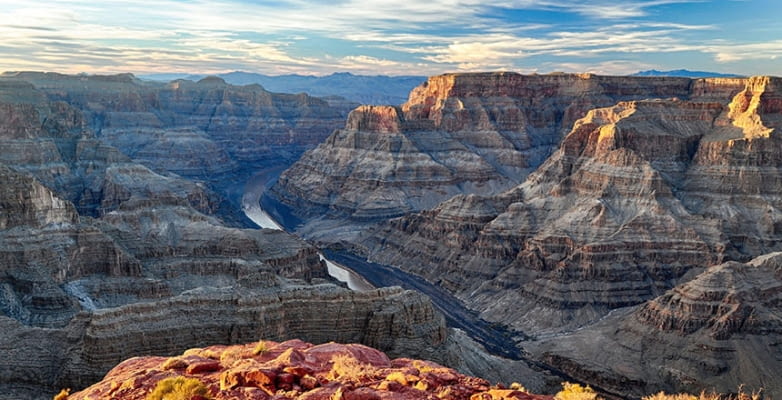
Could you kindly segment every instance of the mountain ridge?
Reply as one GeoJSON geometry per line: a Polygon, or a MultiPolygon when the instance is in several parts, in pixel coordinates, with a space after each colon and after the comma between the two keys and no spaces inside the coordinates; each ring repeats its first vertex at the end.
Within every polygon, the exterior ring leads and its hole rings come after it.
{"type": "MultiPolygon", "coordinates": [[[[339,96],[358,103],[378,105],[385,104],[400,104],[407,100],[407,95],[411,89],[427,79],[423,76],[355,75],[348,72],[340,72],[322,76],[293,74],[283,75],[267,75],[251,72],[236,71],[232,72],[214,74],[229,83],[237,85],[259,84],[266,89],[274,92],[289,93],[307,93],[313,96],[339,96]]],[[[199,80],[209,75],[199,74],[145,74],[138,78],[160,81],[170,81],[178,79],[199,80]]]]}

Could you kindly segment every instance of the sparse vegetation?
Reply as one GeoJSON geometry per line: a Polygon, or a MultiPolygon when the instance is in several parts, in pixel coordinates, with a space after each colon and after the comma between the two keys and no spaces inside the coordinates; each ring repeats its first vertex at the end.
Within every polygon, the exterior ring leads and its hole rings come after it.
{"type": "Polygon", "coordinates": [[[342,377],[343,379],[348,378],[351,380],[374,379],[378,372],[377,368],[371,365],[359,362],[353,357],[346,355],[338,355],[332,358],[333,365],[331,370],[329,373],[329,379],[333,380],[342,377]]]}
{"type": "Polygon", "coordinates": [[[555,400],[596,400],[601,399],[593,389],[589,386],[581,386],[580,384],[567,382],[562,382],[563,389],[555,395],[555,400]]]}
{"type": "Polygon", "coordinates": [[[526,388],[524,386],[517,382],[513,382],[512,384],[511,382],[510,389],[512,390],[516,390],[518,391],[527,393],[528,392],[526,388]]]}
{"type": "Polygon", "coordinates": [[[53,397],[53,400],[67,400],[70,394],[70,388],[66,389],[62,389],[58,394],[53,397]]]}
{"type": "Polygon", "coordinates": [[[194,397],[199,397],[205,399],[210,399],[207,387],[200,381],[194,378],[187,378],[179,376],[161,380],[147,398],[147,400],[190,400],[194,397]]]}
{"type": "Polygon", "coordinates": [[[641,400],[758,400],[762,399],[761,390],[754,391],[749,393],[744,391],[744,387],[740,386],[736,394],[720,394],[713,392],[702,391],[698,396],[684,393],[672,394],[667,394],[662,392],[644,397],[641,400]]]}
{"type": "Polygon", "coordinates": [[[161,369],[165,370],[178,369],[182,369],[187,368],[188,364],[182,359],[178,357],[170,357],[161,365],[161,369]]]}
{"type": "Polygon", "coordinates": [[[258,342],[258,343],[253,350],[253,355],[260,355],[264,354],[269,351],[268,346],[265,341],[262,340],[258,342]]]}
{"type": "MultiPolygon", "coordinates": [[[[248,358],[249,352],[242,347],[228,349],[222,352],[220,359],[221,364],[227,367],[231,365],[238,360],[248,358]]],[[[254,351],[253,352],[254,355],[258,355],[254,351]]]]}

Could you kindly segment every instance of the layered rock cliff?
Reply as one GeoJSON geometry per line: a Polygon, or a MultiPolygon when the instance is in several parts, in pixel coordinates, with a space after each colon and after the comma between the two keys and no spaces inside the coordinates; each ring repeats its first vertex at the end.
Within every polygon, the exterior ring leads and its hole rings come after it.
{"type": "MultiPolygon", "coordinates": [[[[593,109],[575,123],[557,151],[519,186],[495,196],[459,195],[430,210],[381,223],[357,248],[377,262],[395,265],[448,288],[487,319],[509,323],[515,328],[542,338],[555,334],[558,340],[604,318],[613,309],[643,304],[696,277],[695,284],[718,265],[731,260],[741,262],[780,249],[780,179],[782,175],[780,127],[780,78],[758,77],[742,80],[696,80],[691,98],[619,102],[612,107],[593,109]]],[[[684,285],[678,293],[685,297],[668,296],[644,306],[646,320],[684,335],[678,343],[698,344],[695,334],[709,326],[720,348],[738,346],[744,339],[730,334],[734,329],[753,326],[751,310],[727,301],[723,306],[696,307],[685,299],[698,292],[684,285]]],[[[772,370],[782,368],[778,360],[748,348],[740,357],[748,363],[761,366],[745,374],[723,374],[725,365],[688,379],[653,378],[677,390],[699,388],[722,379],[724,387],[749,382],[768,382],[772,370]]],[[[581,365],[611,364],[600,349],[615,347],[591,343],[588,357],[564,356],[568,362],[546,359],[570,371],[581,365]]],[[[605,376],[584,372],[580,376],[619,391],[633,373],[624,374],[622,367],[603,367],[613,372],[605,376]]],[[[658,352],[669,355],[676,348],[652,339],[654,334],[648,333],[643,358],[658,352]]],[[[767,285],[756,278],[744,280],[745,291],[763,291],[767,285]]],[[[779,310],[766,312],[761,326],[774,326],[779,310]]],[[[683,361],[690,368],[699,368],[697,353],[683,361]]],[[[770,343],[779,341],[774,329],[768,331],[770,343]]],[[[586,345],[587,334],[575,333],[586,345]]]]}
{"type": "MultiPolygon", "coordinates": [[[[343,122],[348,111],[356,105],[346,101],[329,101],[304,95],[270,93],[258,85],[236,86],[227,84],[220,78],[208,77],[196,82],[180,80],[166,84],[142,81],[129,74],[102,76],[77,76],[52,73],[22,72],[0,75],[0,85],[16,85],[13,96],[20,96],[19,86],[24,86],[40,100],[47,100],[72,113],[77,120],[69,120],[61,116],[46,118],[50,112],[38,116],[45,121],[66,121],[78,126],[77,133],[88,129],[96,133],[90,138],[120,150],[127,157],[157,172],[171,172],[187,178],[204,181],[231,201],[233,210],[222,204],[219,213],[237,219],[239,194],[246,180],[259,169],[289,165],[304,151],[318,144],[343,122]]],[[[30,144],[20,143],[7,157],[19,157],[30,144]]],[[[27,132],[24,124],[14,124],[17,135],[27,132]]]]}
{"type": "MultiPolygon", "coordinates": [[[[99,114],[115,125],[118,115],[85,112],[74,106],[99,108],[100,102],[80,104],[75,92],[62,92],[63,101],[52,101],[55,89],[44,92],[27,83],[0,78],[0,187],[0,332],[0,358],[0,398],[45,398],[62,386],[83,387],[97,380],[123,358],[155,352],[173,354],[194,346],[255,340],[261,335],[282,340],[292,335],[315,341],[341,340],[365,342],[398,354],[414,355],[444,345],[447,334],[443,320],[424,296],[396,289],[354,293],[326,282],[327,271],[315,248],[283,232],[229,227],[219,216],[217,198],[205,185],[168,173],[158,174],[98,140],[92,129],[99,114]]],[[[145,99],[125,89],[129,77],[84,78],[90,99],[123,108],[143,107],[145,99]]],[[[196,85],[223,85],[207,81],[196,85]]],[[[75,87],[77,78],[66,80],[75,87]]]]}
{"type": "Polygon", "coordinates": [[[663,390],[682,390],[697,391],[705,387],[719,391],[734,391],[738,382],[748,391],[763,389],[764,395],[774,398],[782,396],[782,384],[778,378],[782,352],[778,343],[782,330],[782,253],[771,253],[754,259],[746,263],[730,262],[711,267],[689,282],[677,286],[660,296],[642,305],[620,310],[594,325],[566,336],[544,340],[531,346],[539,356],[576,377],[587,377],[607,388],[635,395],[663,390]],[[610,352],[599,350],[609,348],[610,352]]]}
{"type": "Polygon", "coordinates": [[[324,228],[335,228],[327,220],[360,224],[431,208],[454,195],[472,193],[491,194],[500,192],[520,183],[549,156],[574,123],[591,109],[613,105],[620,101],[651,98],[689,97],[693,90],[693,81],[683,78],[654,78],[606,77],[591,75],[523,75],[512,73],[489,73],[485,74],[451,74],[433,77],[410,93],[409,100],[400,107],[380,106],[363,106],[352,111],[344,128],[335,132],[322,144],[306,154],[283,174],[269,193],[270,199],[292,208],[292,212],[311,225],[298,229],[307,237],[335,236],[319,234],[324,228]]]}

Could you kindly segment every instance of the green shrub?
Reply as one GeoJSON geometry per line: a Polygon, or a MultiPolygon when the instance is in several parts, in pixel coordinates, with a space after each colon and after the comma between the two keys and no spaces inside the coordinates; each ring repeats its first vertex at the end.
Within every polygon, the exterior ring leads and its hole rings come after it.
{"type": "Polygon", "coordinates": [[[187,378],[179,376],[164,379],[159,382],[147,398],[147,400],[190,400],[195,396],[199,396],[207,399],[211,398],[205,385],[197,379],[193,378],[187,378]]]}

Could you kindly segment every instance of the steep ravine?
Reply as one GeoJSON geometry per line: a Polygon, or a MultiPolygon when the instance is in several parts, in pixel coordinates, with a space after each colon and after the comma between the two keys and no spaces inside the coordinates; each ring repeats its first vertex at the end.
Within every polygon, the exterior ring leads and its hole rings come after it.
{"type": "MultiPolygon", "coordinates": [[[[339,250],[323,250],[321,256],[329,267],[329,274],[355,290],[366,290],[365,285],[377,287],[386,287],[397,286],[425,294],[445,317],[448,326],[452,328],[451,337],[459,338],[457,347],[462,348],[474,341],[480,344],[491,355],[481,354],[482,350],[473,346],[470,350],[478,355],[477,359],[468,351],[458,354],[447,355],[449,361],[462,364],[462,370],[471,371],[490,380],[511,380],[515,377],[528,379],[528,385],[551,388],[552,383],[561,380],[576,380],[561,371],[543,363],[529,359],[523,350],[517,346],[517,341],[525,339],[523,334],[511,331],[499,324],[491,324],[482,319],[473,311],[466,308],[462,302],[443,289],[420,278],[409,274],[399,269],[369,262],[348,252],[339,250]],[[478,365],[488,361],[493,371],[480,371],[478,365]],[[539,386],[542,379],[547,382],[544,386],[539,386]]],[[[281,211],[276,209],[267,210],[261,207],[260,199],[264,191],[273,185],[280,171],[262,171],[247,182],[243,199],[245,214],[262,228],[275,229],[292,229],[281,222],[277,222],[271,215],[280,215],[281,211]]]]}

